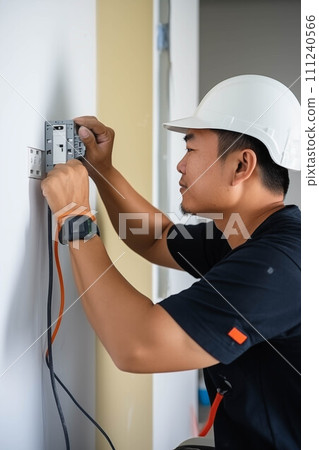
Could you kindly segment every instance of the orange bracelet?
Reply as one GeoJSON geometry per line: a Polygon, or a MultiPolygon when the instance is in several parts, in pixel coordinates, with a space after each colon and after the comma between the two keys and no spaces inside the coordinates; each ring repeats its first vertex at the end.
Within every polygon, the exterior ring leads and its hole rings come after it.
{"type": "Polygon", "coordinates": [[[70,217],[81,216],[87,216],[94,222],[96,222],[96,217],[89,211],[77,211],[75,207],[74,209],[68,211],[60,215],[57,219],[58,229],[60,230],[66,219],[70,217]]]}

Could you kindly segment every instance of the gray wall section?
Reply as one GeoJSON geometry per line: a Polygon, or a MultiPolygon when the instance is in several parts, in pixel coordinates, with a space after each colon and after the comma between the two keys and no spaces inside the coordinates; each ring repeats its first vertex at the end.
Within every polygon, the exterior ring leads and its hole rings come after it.
{"type": "MultiPolygon", "coordinates": [[[[250,73],[269,76],[278,80],[290,87],[300,102],[301,83],[300,78],[300,47],[301,43],[300,28],[300,0],[200,0],[200,63],[199,96],[200,100],[216,84],[224,79],[237,75],[250,73]]],[[[290,187],[286,199],[286,204],[294,203],[300,206],[301,201],[300,184],[300,172],[290,171],[290,187]]]]}

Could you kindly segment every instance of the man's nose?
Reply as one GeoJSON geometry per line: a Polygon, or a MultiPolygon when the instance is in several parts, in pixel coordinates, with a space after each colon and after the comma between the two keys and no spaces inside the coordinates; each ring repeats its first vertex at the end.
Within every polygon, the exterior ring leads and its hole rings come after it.
{"type": "Polygon", "coordinates": [[[183,157],[179,162],[177,165],[177,171],[182,174],[185,174],[186,172],[186,164],[185,157],[183,157]]]}

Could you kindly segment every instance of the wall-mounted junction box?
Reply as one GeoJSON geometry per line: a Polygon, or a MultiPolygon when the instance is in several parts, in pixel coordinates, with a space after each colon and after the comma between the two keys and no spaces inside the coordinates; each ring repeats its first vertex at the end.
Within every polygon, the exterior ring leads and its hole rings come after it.
{"type": "Polygon", "coordinates": [[[71,159],[84,157],[86,148],[77,133],[76,124],[71,120],[63,120],[57,121],[45,121],[45,148],[46,172],[52,170],[55,164],[64,163],[71,159]]]}

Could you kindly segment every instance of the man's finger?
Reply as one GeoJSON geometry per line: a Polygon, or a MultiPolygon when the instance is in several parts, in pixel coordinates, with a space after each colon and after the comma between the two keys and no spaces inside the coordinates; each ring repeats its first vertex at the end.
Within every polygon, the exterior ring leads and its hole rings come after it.
{"type": "Polygon", "coordinates": [[[92,116],[81,116],[83,117],[78,117],[73,119],[76,124],[82,126],[83,126],[93,131],[94,134],[97,135],[105,133],[106,129],[105,125],[99,121],[96,117],[92,116]]]}
{"type": "MultiPolygon", "coordinates": [[[[73,119],[76,124],[80,125],[79,134],[81,138],[80,132],[81,129],[83,127],[93,133],[96,139],[97,143],[108,142],[114,140],[114,131],[110,128],[105,126],[103,123],[99,122],[97,118],[93,116],[84,116],[73,119]]],[[[84,135],[83,140],[87,138],[84,135]]],[[[84,133],[84,130],[82,130],[81,133],[84,133]]]]}
{"type": "Polygon", "coordinates": [[[80,160],[73,158],[75,159],[72,159],[68,160],[66,164],[70,166],[83,166],[83,165],[80,160]]]}
{"type": "Polygon", "coordinates": [[[83,142],[87,145],[94,144],[96,144],[96,140],[94,134],[87,127],[83,126],[81,126],[78,131],[79,136],[83,142]]]}

